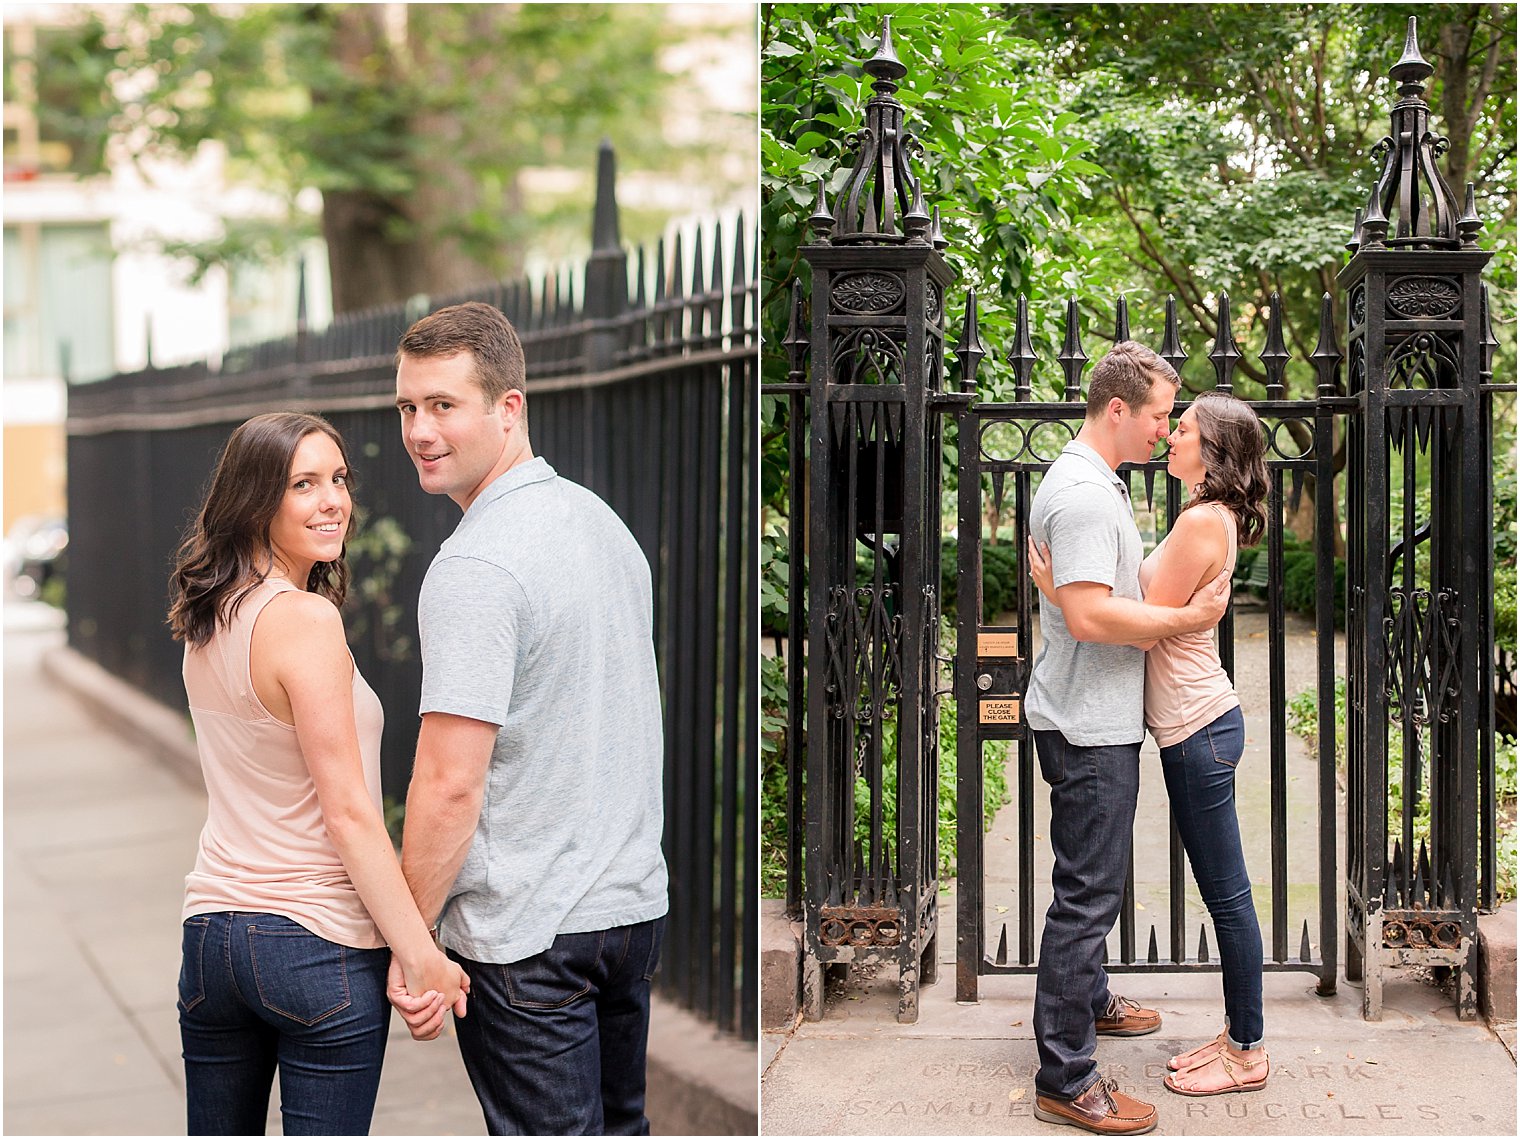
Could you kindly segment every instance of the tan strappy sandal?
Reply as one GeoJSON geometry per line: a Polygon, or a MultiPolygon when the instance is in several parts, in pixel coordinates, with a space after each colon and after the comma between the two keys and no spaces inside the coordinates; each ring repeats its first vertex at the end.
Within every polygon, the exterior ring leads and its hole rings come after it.
{"type": "Polygon", "coordinates": [[[1183,1072],[1207,1062],[1228,1045],[1226,1028],[1213,1040],[1187,1052],[1170,1058],[1167,1062],[1168,1070],[1175,1072],[1183,1072]],[[1185,1063],[1176,1063],[1184,1057],[1189,1057],[1185,1063]]]}
{"type": "Polygon", "coordinates": [[[1235,1059],[1222,1049],[1206,1060],[1183,1071],[1170,1073],[1163,1081],[1168,1090],[1181,1095],[1193,1097],[1204,1097],[1222,1094],[1254,1091],[1264,1087],[1270,1074],[1270,1058],[1264,1054],[1258,1061],[1246,1061],[1235,1059]],[[1204,1090],[1185,1088],[1174,1082],[1178,1076],[1195,1074],[1211,1064],[1219,1064],[1231,1082],[1229,1086],[1204,1090]],[[1258,1077],[1250,1078],[1250,1073],[1257,1068],[1264,1069],[1258,1077]]]}

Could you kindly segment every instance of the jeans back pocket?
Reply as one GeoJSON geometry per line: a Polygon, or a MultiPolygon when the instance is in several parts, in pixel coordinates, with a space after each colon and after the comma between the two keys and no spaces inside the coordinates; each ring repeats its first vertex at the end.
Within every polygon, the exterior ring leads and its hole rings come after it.
{"type": "Polygon", "coordinates": [[[588,995],[593,987],[593,977],[598,971],[607,930],[558,935],[550,948],[527,958],[500,966],[508,1001],[512,1006],[527,1009],[546,1010],[564,1007],[588,995]]]}
{"type": "Polygon", "coordinates": [[[351,1004],[345,947],[317,936],[287,919],[271,917],[248,927],[250,960],[260,1001],[267,1010],[310,1027],[351,1004]]]}

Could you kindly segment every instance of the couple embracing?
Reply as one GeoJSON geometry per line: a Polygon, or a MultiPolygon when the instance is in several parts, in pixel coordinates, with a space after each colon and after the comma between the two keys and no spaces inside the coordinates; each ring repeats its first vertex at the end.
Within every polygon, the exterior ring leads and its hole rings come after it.
{"type": "Polygon", "coordinates": [[[366,1134],[370,1128],[393,1004],[418,1040],[437,1037],[452,1007],[463,1060],[491,1134],[647,1134],[644,1099],[650,993],[667,905],[662,839],[662,719],[653,647],[650,568],[632,535],[607,505],[533,455],[528,434],[523,350],[513,327],[495,307],[472,302],[435,311],[404,334],[397,355],[396,400],[403,443],[426,492],[450,497],[464,515],[429,567],[417,605],[422,661],[421,721],[399,862],[381,816],[379,749],[385,711],[348,654],[340,609],[350,582],[345,552],[353,521],[352,473],[343,437],[322,418],[288,411],[256,416],[227,441],[171,578],[170,628],[185,643],[184,678],[208,794],[208,817],[185,893],[179,1003],[190,1134],[263,1134],[274,1075],[279,1074],[284,1134],[366,1134]]]}
{"type": "Polygon", "coordinates": [[[1029,546],[1030,572],[1040,589],[1043,642],[1026,694],[1026,714],[1050,796],[1053,898],[1042,936],[1033,1021],[1040,1058],[1034,1112],[1039,1119],[1105,1134],[1142,1134],[1156,1127],[1156,1110],[1099,1075],[1093,1056],[1098,1035],[1137,1036],[1160,1029],[1161,1015],[1111,991],[1102,960],[1105,940],[1119,913],[1138,795],[1140,746],[1147,726],[1156,740],[1173,816],[1218,937],[1227,1027],[1217,1038],[1170,1059],[1164,1086],[1180,1095],[1203,1096],[1259,1089],[1269,1076],[1262,1006],[1262,942],[1241,845],[1234,798],[1235,769],[1244,748],[1244,724],[1238,699],[1217,655],[1212,633],[1225,610],[1238,547],[1261,540],[1266,522],[1265,438],[1253,410],[1227,393],[1200,394],[1172,430],[1170,416],[1180,382],[1170,365],[1141,345],[1125,340],[1099,361],[1092,372],[1084,425],[1048,470],[1034,499],[1029,546]],[[1167,472],[1189,489],[1189,500],[1163,542],[1144,560],[1125,482],[1114,473],[1123,462],[1144,463],[1162,438],[1168,441],[1167,472]]]}

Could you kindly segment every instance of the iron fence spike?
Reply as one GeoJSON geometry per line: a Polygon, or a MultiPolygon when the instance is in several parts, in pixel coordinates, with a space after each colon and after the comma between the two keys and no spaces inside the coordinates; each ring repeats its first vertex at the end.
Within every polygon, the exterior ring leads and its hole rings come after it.
{"type": "Polygon", "coordinates": [[[1321,300],[1319,338],[1310,356],[1317,373],[1318,396],[1323,397],[1333,396],[1337,389],[1337,377],[1343,359],[1343,355],[1336,338],[1333,297],[1331,293],[1323,292],[1321,300]]]}
{"type": "Polygon", "coordinates": [[[1198,963],[1206,963],[1209,961],[1209,951],[1206,931],[1206,927],[1200,923],[1200,933],[1198,949],[1198,963]]]}
{"type": "Polygon", "coordinates": [[[1231,393],[1233,389],[1233,374],[1242,355],[1233,335],[1230,297],[1227,291],[1221,290],[1218,295],[1216,314],[1216,335],[1214,343],[1208,355],[1216,371],[1216,390],[1231,393]]]}
{"type": "Polygon", "coordinates": [[[1483,223],[1476,210],[1474,183],[1467,182],[1465,192],[1465,198],[1463,214],[1457,221],[1457,227],[1463,248],[1475,248],[1477,244],[1477,233],[1483,228],[1483,223]]]}
{"type": "Polygon", "coordinates": [[[1156,471],[1147,465],[1143,473],[1147,511],[1154,514],[1154,490],[1156,471]]]}
{"type": "Polygon", "coordinates": [[[1106,937],[1102,943],[1102,950],[1101,963],[1105,965],[1109,964],[1109,952],[1106,937]]]}
{"type": "Polygon", "coordinates": [[[1082,398],[1081,385],[1081,375],[1088,358],[1080,343],[1078,302],[1074,296],[1067,301],[1064,342],[1057,358],[1065,374],[1064,401],[1075,402],[1082,398]]]}
{"type": "Polygon", "coordinates": [[[895,445],[901,442],[904,411],[904,405],[899,403],[887,404],[887,420],[889,441],[895,445]]]}
{"type": "Polygon", "coordinates": [[[1305,470],[1301,467],[1294,467],[1291,472],[1291,481],[1288,499],[1288,512],[1292,514],[1298,511],[1305,483],[1305,470]]]}
{"type": "Polygon", "coordinates": [[[995,963],[1000,966],[1007,965],[1008,947],[1008,939],[1007,926],[1006,922],[1002,924],[1000,936],[995,958],[995,963]]]}
{"type": "Polygon", "coordinates": [[[1312,959],[1312,953],[1309,935],[1309,927],[1307,919],[1304,919],[1302,929],[1301,942],[1299,956],[1300,963],[1309,963],[1312,959]]]}
{"type": "Polygon", "coordinates": [[[1188,358],[1188,354],[1181,340],[1176,301],[1175,296],[1169,295],[1167,299],[1164,337],[1162,346],[1158,354],[1169,364],[1180,377],[1183,366],[1188,358]]]}
{"type": "Polygon", "coordinates": [[[964,393],[976,391],[976,374],[981,361],[986,354],[979,336],[976,294],[974,288],[969,290],[963,320],[961,337],[954,351],[961,365],[961,388],[964,393]]]}
{"type": "Polygon", "coordinates": [[[1015,398],[1019,403],[1031,399],[1030,378],[1037,359],[1030,339],[1027,297],[1021,295],[1017,300],[1016,311],[1016,327],[1014,343],[1007,357],[1015,372],[1015,398]]]}
{"type": "Polygon", "coordinates": [[[1156,928],[1153,922],[1150,929],[1149,943],[1147,957],[1147,962],[1151,964],[1157,964],[1159,960],[1158,942],[1156,928]]]}
{"type": "Polygon", "coordinates": [[[1259,357],[1267,372],[1267,399],[1282,399],[1285,394],[1284,376],[1286,367],[1291,357],[1285,346],[1282,316],[1282,300],[1280,292],[1275,292],[1271,297],[1266,342],[1259,357]]]}
{"type": "Polygon", "coordinates": [[[1126,296],[1121,295],[1118,299],[1116,305],[1116,319],[1114,339],[1116,344],[1130,340],[1130,322],[1126,296]]]}

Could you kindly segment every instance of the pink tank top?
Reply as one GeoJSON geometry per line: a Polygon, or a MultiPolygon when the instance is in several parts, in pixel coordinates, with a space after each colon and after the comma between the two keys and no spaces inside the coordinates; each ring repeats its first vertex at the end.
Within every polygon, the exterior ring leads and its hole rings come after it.
{"type": "MultiPolygon", "coordinates": [[[[1146,652],[1144,708],[1146,724],[1160,747],[1178,744],[1240,702],[1222,666],[1214,638],[1213,628],[1163,639],[1146,652]]],[[[1237,555],[1236,520],[1232,511],[1218,504],[1208,503],[1224,523],[1228,542],[1225,569],[1233,573],[1237,555]]],[[[1139,572],[1141,591],[1147,591],[1155,573],[1157,561],[1168,536],[1144,559],[1139,572]]]]}
{"type": "MultiPolygon", "coordinates": [[[[255,694],[249,667],[251,637],[259,614],[279,593],[296,589],[290,582],[266,580],[246,595],[227,628],[220,628],[203,648],[186,647],[183,674],[208,796],[208,813],[194,869],[187,877],[182,918],[217,911],[265,912],[287,917],[321,938],[354,948],[379,948],[385,944],[327,835],[314,784],[293,728],[272,716],[255,694]]],[[[353,675],[354,708],[364,779],[378,811],[381,803],[379,761],[383,714],[380,702],[355,667],[353,675]]]]}

